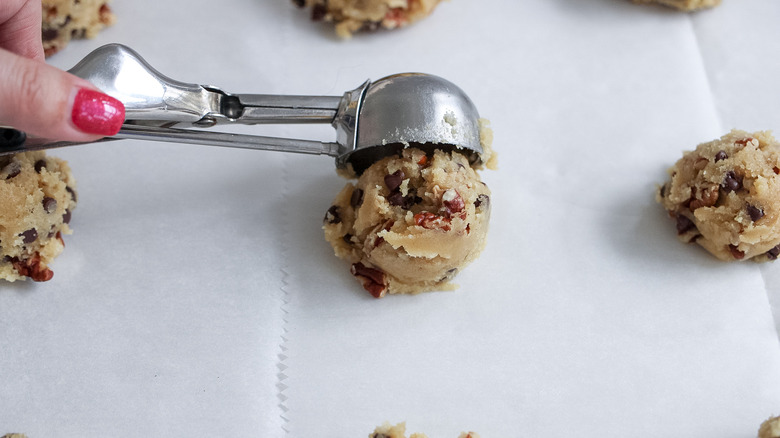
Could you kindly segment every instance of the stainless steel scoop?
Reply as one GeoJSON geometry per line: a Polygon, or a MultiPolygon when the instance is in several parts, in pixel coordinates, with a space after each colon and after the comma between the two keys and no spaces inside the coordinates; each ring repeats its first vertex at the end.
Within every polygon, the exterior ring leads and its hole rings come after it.
{"type": "MultiPolygon", "coordinates": [[[[340,97],[249,94],[229,94],[216,87],[185,83],[168,78],[153,68],[132,49],[116,43],[97,48],[69,71],[75,75],[90,81],[104,92],[124,103],[126,110],[125,124],[117,135],[102,140],[137,139],[328,155],[336,158],[336,166],[343,169],[350,163],[358,174],[378,159],[409,146],[428,148],[455,148],[466,154],[474,162],[479,161],[482,153],[478,125],[479,115],[473,103],[462,90],[450,82],[437,76],[418,73],[406,73],[389,76],[373,82],[368,81],[340,97]],[[272,124],[329,123],[336,129],[336,142],[289,139],[212,131],[200,129],[222,124],[272,124]]],[[[29,138],[17,131],[7,129],[0,131],[0,156],[31,150],[61,147],[80,143],[51,141],[29,138]]]]}

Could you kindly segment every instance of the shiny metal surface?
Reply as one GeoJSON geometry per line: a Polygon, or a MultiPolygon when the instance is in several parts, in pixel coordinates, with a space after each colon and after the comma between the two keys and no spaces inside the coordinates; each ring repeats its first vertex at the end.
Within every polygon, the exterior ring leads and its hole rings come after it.
{"type": "MultiPolygon", "coordinates": [[[[328,155],[336,158],[337,167],[344,168],[351,164],[358,174],[372,163],[405,147],[440,148],[460,149],[477,162],[481,153],[478,124],[479,115],[473,103],[461,89],[440,77],[418,73],[398,74],[363,84],[341,96],[308,96],[249,94],[229,94],[216,87],[179,82],[161,74],[130,48],[116,43],[97,48],[69,71],[90,81],[103,91],[123,102],[126,109],[125,123],[117,136],[103,140],[128,138],[328,155]],[[234,134],[182,128],[205,128],[224,123],[246,124],[291,123],[329,123],[336,129],[336,143],[234,134]]],[[[68,146],[76,143],[29,139],[23,144],[0,146],[0,156],[29,150],[68,146]]]]}
{"type": "Polygon", "coordinates": [[[355,155],[344,158],[356,166],[362,168],[383,157],[394,153],[399,149],[410,145],[437,148],[448,145],[472,155],[472,161],[476,161],[482,153],[478,126],[479,112],[466,94],[454,84],[438,76],[419,73],[402,73],[380,79],[368,86],[359,115],[355,155]]]}

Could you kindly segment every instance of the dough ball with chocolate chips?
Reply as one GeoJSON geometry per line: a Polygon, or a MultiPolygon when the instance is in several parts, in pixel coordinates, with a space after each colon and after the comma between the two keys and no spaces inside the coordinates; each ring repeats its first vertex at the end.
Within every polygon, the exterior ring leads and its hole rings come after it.
{"type": "Polygon", "coordinates": [[[343,38],[349,38],[353,33],[361,31],[371,31],[379,29],[393,29],[405,26],[428,16],[442,0],[292,0],[298,7],[311,9],[311,20],[316,21],[334,22],[336,33],[343,38]]]}
{"type": "Polygon", "coordinates": [[[447,284],[457,272],[477,257],[485,245],[490,214],[490,191],[463,155],[457,152],[434,151],[430,154],[415,148],[407,148],[398,156],[387,157],[373,164],[359,178],[356,184],[348,183],[327,211],[324,220],[325,237],[333,247],[337,256],[350,262],[352,273],[372,295],[378,298],[388,293],[416,293],[425,291],[447,289],[447,284]]]}
{"type": "Polygon", "coordinates": [[[780,438],[780,416],[772,417],[763,422],[758,430],[758,438],[780,438]]]}
{"type": "MultiPolygon", "coordinates": [[[[392,426],[390,423],[384,423],[383,425],[376,427],[373,433],[369,435],[369,438],[406,438],[406,427],[405,423],[400,423],[392,426]]],[[[462,432],[458,438],[480,438],[478,434],[474,432],[462,432]]],[[[427,438],[427,435],[420,433],[412,433],[408,438],[427,438]]]]}
{"type": "Polygon", "coordinates": [[[635,3],[645,4],[648,3],[655,3],[674,8],[683,11],[691,11],[718,6],[721,2],[721,0],[631,0],[635,3]]]}
{"type": "Polygon", "coordinates": [[[780,438],[780,416],[772,417],[766,420],[762,423],[758,432],[758,438],[780,438]]]}
{"type": "Polygon", "coordinates": [[[11,281],[29,278],[35,281],[46,281],[52,278],[53,273],[47,266],[64,248],[63,234],[72,234],[69,225],[72,211],[76,204],[75,181],[66,162],[60,159],[49,157],[43,152],[28,152],[9,157],[0,157],[0,241],[0,278],[11,281]]]}
{"type": "Polygon", "coordinates": [[[748,133],[743,131],[734,130],[719,139],[701,144],[693,152],[687,152],[669,171],[671,179],[658,190],[657,199],[675,220],[678,237],[685,243],[697,243],[721,260],[727,261],[751,259],[757,261],[775,260],[780,254],[780,145],[769,132],[748,133]]]}
{"type": "Polygon", "coordinates": [[[114,23],[115,16],[108,4],[109,0],[42,0],[42,39],[45,55],[50,56],[62,49],[73,39],[84,38],[94,38],[100,30],[114,23]]]}

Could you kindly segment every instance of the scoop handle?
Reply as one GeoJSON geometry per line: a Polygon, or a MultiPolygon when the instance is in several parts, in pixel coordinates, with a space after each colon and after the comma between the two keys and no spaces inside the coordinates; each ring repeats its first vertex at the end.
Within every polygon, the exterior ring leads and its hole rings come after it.
{"type": "MultiPolygon", "coordinates": [[[[122,139],[130,139],[228,147],[248,149],[287,152],[315,155],[339,156],[339,147],[337,143],[260,136],[219,132],[204,131],[137,125],[124,125],[117,135],[110,137],[106,137],[95,141],[100,142],[122,139]]],[[[23,132],[12,128],[0,128],[0,157],[24,152],[49,149],[84,144],[88,143],[61,141],[49,141],[44,139],[30,138],[23,132]]]]}

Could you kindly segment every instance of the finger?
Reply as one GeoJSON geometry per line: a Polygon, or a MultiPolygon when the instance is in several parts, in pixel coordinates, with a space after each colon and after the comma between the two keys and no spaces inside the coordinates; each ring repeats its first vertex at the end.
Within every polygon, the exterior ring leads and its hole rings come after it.
{"type": "Polygon", "coordinates": [[[87,81],[39,61],[28,59],[0,49],[0,121],[0,125],[10,126],[36,136],[54,140],[81,141],[91,141],[104,136],[116,135],[124,120],[125,112],[121,102],[99,91],[87,81]]]}
{"type": "Polygon", "coordinates": [[[41,2],[30,0],[0,0],[0,47],[25,57],[33,59],[44,60],[44,54],[42,46],[42,32],[41,28],[42,14],[41,2]]]}

